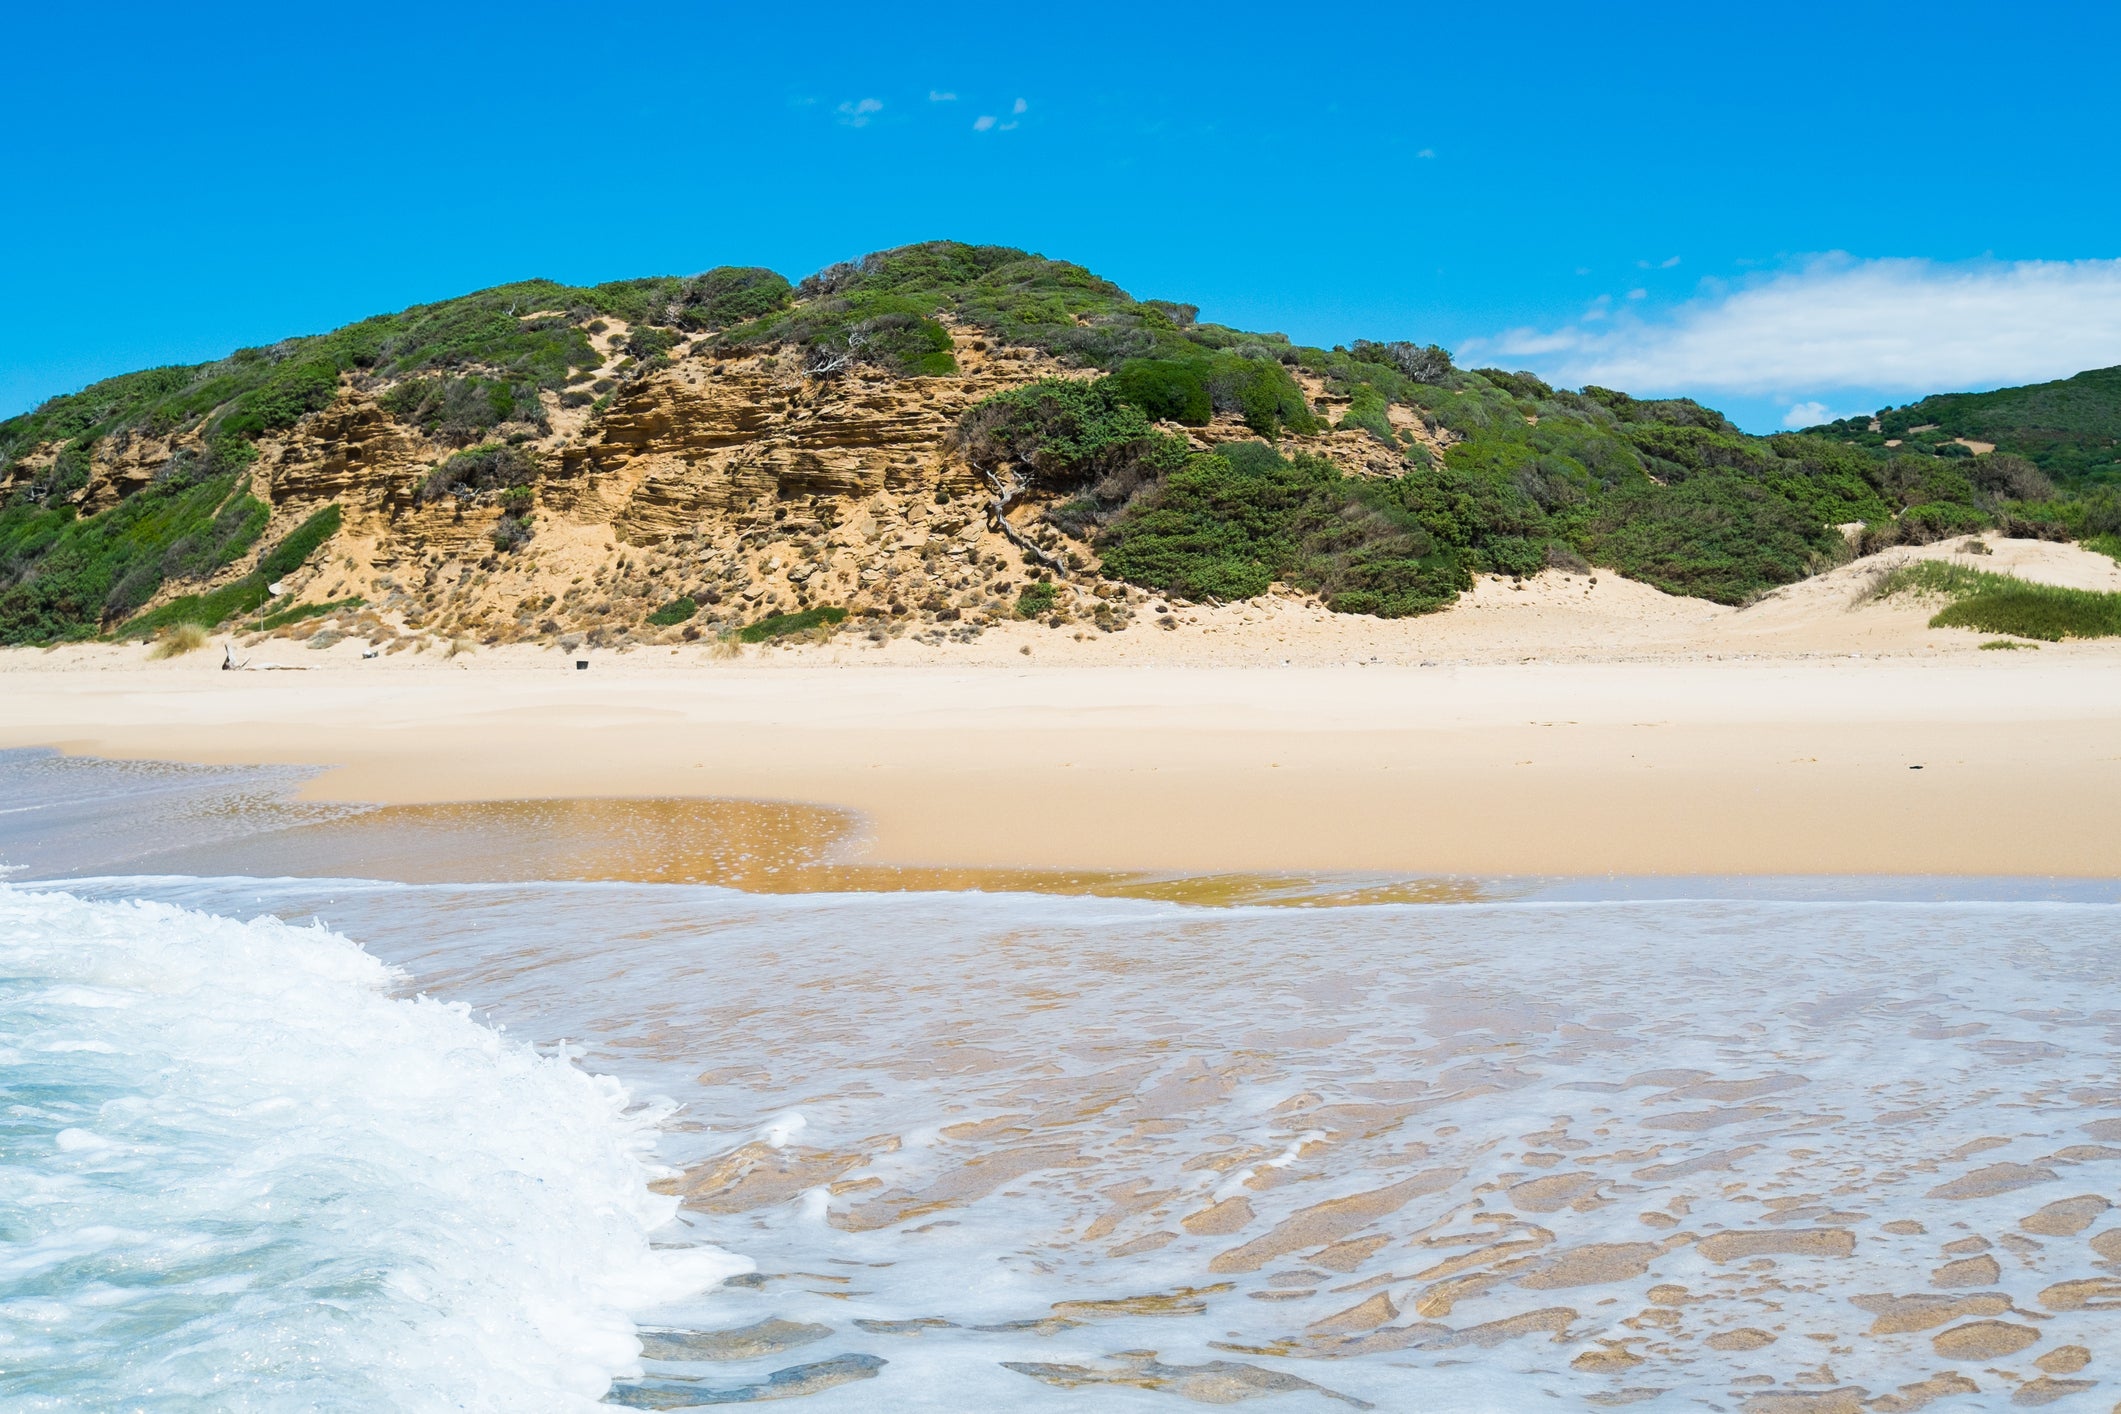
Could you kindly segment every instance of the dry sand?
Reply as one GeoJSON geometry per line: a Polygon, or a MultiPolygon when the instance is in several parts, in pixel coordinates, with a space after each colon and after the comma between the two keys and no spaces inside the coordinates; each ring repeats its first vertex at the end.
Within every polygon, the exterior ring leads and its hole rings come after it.
{"type": "MultiPolygon", "coordinates": [[[[1881,564],[1874,559],[1785,590],[1743,611],[1674,598],[1609,575],[1486,581],[1452,612],[1398,623],[1333,616],[1297,599],[1172,611],[1173,630],[1142,623],[1120,634],[1015,624],[960,645],[856,637],[719,659],[699,648],[592,654],[586,673],[554,650],[492,649],[445,661],[438,651],[362,660],[353,640],[322,651],[269,641],[247,651],[306,671],[221,673],[218,649],[155,663],[136,645],[0,653],[0,746],[47,745],[106,756],[333,766],[309,787],[316,797],[393,803],[570,796],[729,796],[846,806],[867,817],[866,861],[1038,868],[1554,873],[1931,873],[2112,876],[2121,866],[2121,643],[2064,644],[2017,652],[1978,652],[1981,635],[1927,628],[1927,606],[1855,602],[1881,564]]],[[[2001,541],[1969,564],[2082,587],[2121,589],[2114,562],[2071,547],[2001,541]]]]}

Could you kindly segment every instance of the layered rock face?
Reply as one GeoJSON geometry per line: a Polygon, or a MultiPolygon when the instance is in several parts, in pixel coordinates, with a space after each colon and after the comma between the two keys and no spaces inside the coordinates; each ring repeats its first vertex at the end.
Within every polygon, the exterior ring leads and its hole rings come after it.
{"type": "MultiPolygon", "coordinates": [[[[495,431],[526,457],[527,505],[494,489],[438,495],[430,483],[455,450],[396,420],[381,404],[389,389],[345,386],[338,401],[262,447],[250,488],[275,509],[268,541],[327,501],[346,512],[341,535],[287,586],[293,604],[361,599],[359,630],[398,646],[424,636],[500,643],[530,638],[601,644],[700,640],[778,613],[821,607],[845,609],[862,632],[964,634],[1016,612],[1024,587],[1045,577],[990,522],[979,477],[954,453],[950,433],[965,409],[992,393],[1065,370],[1034,351],[989,351],[968,336],[958,376],[903,379],[859,369],[829,379],[805,376],[791,356],[720,359],[679,350],[670,364],[626,378],[618,367],[623,325],[598,340],[613,351],[614,388],[594,409],[569,408],[548,394],[548,427],[505,426],[495,431]],[[654,613],[686,598],[699,606],[692,618],[651,624],[654,613]],[[496,548],[504,521],[520,527],[520,543],[496,548]]],[[[1125,622],[1128,593],[1098,581],[1089,549],[1040,532],[1086,573],[1056,587],[1045,617],[1111,629],[1125,622]]],[[[99,489],[119,469],[99,467],[99,489]]],[[[316,632],[317,620],[287,631],[316,632]]]]}
{"type": "MultiPolygon", "coordinates": [[[[1045,376],[1091,376],[1033,350],[992,347],[976,330],[955,330],[957,375],[905,378],[858,367],[828,378],[806,375],[794,351],[724,359],[699,345],[641,369],[623,355],[628,330],[616,320],[594,340],[607,363],[591,376],[602,398],[545,396],[545,425],[503,424],[492,439],[510,448],[512,485],[447,485],[449,459],[461,449],[388,412],[389,385],[344,380],[337,400],[260,446],[249,489],[274,509],[267,544],[326,502],[342,507],[345,528],[286,585],[282,606],[358,600],[358,630],[395,647],[435,637],[497,643],[528,638],[572,643],[677,642],[724,635],[772,614],[827,607],[846,610],[859,632],[964,635],[1023,611],[1089,631],[1123,628],[1141,594],[1099,578],[1094,550],[1041,523],[1036,504],[1018,510],[1018,533],[1034,536],[1069,572],[1057,576],[1029,559],[992,520],[982,479],[956,452],[951,431],[980,399],[1045,376]],[[656,624],[656,612],[688,598],[699,607],[691,617],[656,624]]],[[[192,439],[137,439],[101,450],[82,507],[101,510],[205,447],[192,439]]],[[[1364,433],[1343,431],[1300,440],[1357,475],[1398,469],[1364,433]]],[[[1254,435],[1231,416],[1188,433],[1197,447],[1254,435]]],[[[23,459],[17,475],[34,474],[38,458],[23,459]]],[[[1328,414],[1332,400],[1313,387],[1314,401],[1328,414]]],[[[321,619],[285,631],[313,634],[321,619]]]]}

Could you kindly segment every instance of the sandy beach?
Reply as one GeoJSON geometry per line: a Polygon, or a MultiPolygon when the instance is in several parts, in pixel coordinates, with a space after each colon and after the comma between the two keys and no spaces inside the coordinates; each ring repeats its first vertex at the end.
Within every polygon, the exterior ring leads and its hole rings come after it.
{"type": "MultiPolygon", "coordinates": [[[[1878,874],[2112,875],[2121,850],[2121,648],[2096,642],[1992,653],[1971,632],[1929,629],[1922,604],[1857,602],[1872,565],[1857,564],[1742,611],[1667,597],[1638,584],[1550,574],[1522,589],[1492,580],[1451,613],[1395,623],[1331,615],[1294,599],[1173,610],[1178,628],[1079,638],[1035,625],[1011,626],[968,644],[868,643],[856,636],[725,659],[701,649],[594,654],[586,672],[555,651],[525,648],[361,658],[357,639],[320,651],[272,639],[237,653],[306,670],[221,672],[218,650],[152,663],[138,646],[84,646],[0,657],[0,744],[127,758],[328,767],[306,787],[312,798],[391,803],[590,797],[726,797],[819,804],[860,813],[859,863],[1162,870],[1356,870],[1456,874],[1878,874]]],[[[2060,582],[2121,581],[2113,562],[2070,547],[2004,541],[1985,563],[2060,582]]]]}

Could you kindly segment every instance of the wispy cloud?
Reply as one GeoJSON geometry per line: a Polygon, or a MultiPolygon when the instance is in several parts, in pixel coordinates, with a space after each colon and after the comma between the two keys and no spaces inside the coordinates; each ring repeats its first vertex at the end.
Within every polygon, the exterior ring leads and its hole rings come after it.
{"type": "Polygon", "coordinates": [[[1026,99],[1020,97],[1015,100],[1010,110],[1010,117],[1005,121],[995,115],[982,115],[975,120],[972,126],[977,132],[1000,131],[1006,132],[1016,129],[1020,124],[1020,119],[1028,110],[1029,105],[1026,99]]]}
{"type": "Polygon", "coordinates": [[[1475,359],[1511,359],[1573,384],[1590,382],[1643,391],[1676,390],[1793,396],[1842,388],[1919,392],[2045,380],[2121,362],[2121,260],[1938,263],[1912,259],[1859,260],[1838,253],[1734,287],[1706,286],[1697,298],[1659,317],[1635,312],[1600,319],[1598,306],[1575,323],[1551,330],[1520,329],[1468,345],[1475,359]]]}
{"type": "Polygon", "coordinates": [[[930,90],[928,97],[930,102],[936,103],[957,101],[958,95],[953,92],[930,90]]]}
{"type": "Polygon", "coordinates": [[[837,107],[838,120],[844,125],[859,128],[868,126],[874,115],[884,110],[884,104],[880,99],[866,97],[860,99],[843,102],[837,107]]]}

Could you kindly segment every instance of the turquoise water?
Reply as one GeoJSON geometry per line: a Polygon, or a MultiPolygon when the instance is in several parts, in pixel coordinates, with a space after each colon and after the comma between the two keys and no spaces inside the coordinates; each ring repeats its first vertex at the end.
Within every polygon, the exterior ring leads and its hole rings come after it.
{"type": "MultiPolygon", "coordinates": [[[[787,1398],[821,1410],[1162,1408],[1259,1400],[1264,1408],[1488,1411],[1619,1406],[1659,1410],[2112,1408],[2121,1395],[2121,917],[2108,886],[1621,882],[1518,889],[1497,903],[1286,910],[1013,895],[745,895],[711,887],[534,883],[464,886],[106,874],[0,892],[0,1064],[9,1092],[0,1201],[0,1401],[12,1408],[452,1408],[689,1407],[787,1398]]],[[[0,836],[50,874],[125,863],[124,812],[75,812],[64,831],[0,836]]],[[[151,772],[150,828],[227,819],[213,792],[242,791],[269,814],[276,781],[196,775],[177,791],[151,772]]],[[[0,773],[0,810],[50,791],[50,761],[0,773]]]]}
{"type": "Polygon", "coordinates": [[[638,1355],[630,1314],[740,1269],[705,1252],[652,1252],[649,1235],[669,1222],[675,1203],[647,1191],[657,1110],[630,1107],[623,1089],[473,1022],[459,1005],[389,996],[393,977],[378,960],[331,932],[267,919],[250,924],[153,903],[92,903],[53,893],[0,888],[0,1157],[0,1393],[17,1409],[519,1409],[588,1406],[638,1355]]]}

